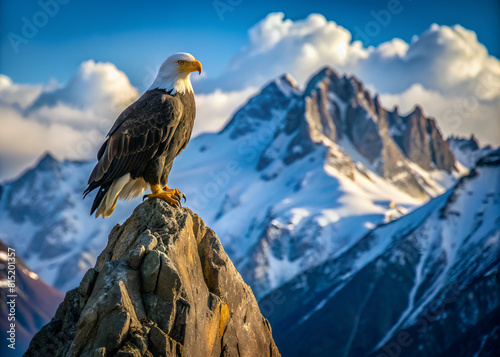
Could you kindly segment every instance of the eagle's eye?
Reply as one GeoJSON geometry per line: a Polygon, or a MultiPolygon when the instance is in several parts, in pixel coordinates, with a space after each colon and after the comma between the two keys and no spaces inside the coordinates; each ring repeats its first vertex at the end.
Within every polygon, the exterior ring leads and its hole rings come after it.
{"type": "Polygon", "coordinates": [[[178,62],[179,65],[183,65],[184,63],[185,62],[181,60],[179,61],[178,62]]]}

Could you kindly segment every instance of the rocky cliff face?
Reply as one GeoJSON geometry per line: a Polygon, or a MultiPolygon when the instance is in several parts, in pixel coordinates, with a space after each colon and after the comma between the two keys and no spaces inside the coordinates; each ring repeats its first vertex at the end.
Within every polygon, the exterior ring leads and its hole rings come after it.
{"type": "Polygon", "coordinates": [[[306,110],[304,114],[310,130],[315,127],[316,135],[311,135],[313,142],[327,144],[329,140],[344,146],[345,139],[349,140],[360,154],[368,161],[381,176],[394,182],[396,186],[415,196],[426,194],[425,183],[410,167],[410,163],[415,163],[425,170],[430,171],[438,169],[451,172],[456,170],[454,157],[436,124],[435,120],[425,116],[421,107],[417,105],[413,111],[406,116],[399,115],[397,108],[391,112],[382,107],[377,96],[373,97],[356,77],[339,76],[333,69],[325,68],[311,79],[303,95],[306,110]]]}
{"type": "Polygon", "coordinates": [[[52,321],[34,337],[25,356],[224,356],[279,356],[268,321],[262,316],[252,291],[245,283],[226,254],[218,238],[212,229],[205,227],[204,222],[187,208],[176,209],[159,200],[149,200],[136,208],[131,217],[121,226],[117,225],[110,234],[107,246],[98,258],[95,268],[88,270],[78,288],[69,291],[52,321]]]}

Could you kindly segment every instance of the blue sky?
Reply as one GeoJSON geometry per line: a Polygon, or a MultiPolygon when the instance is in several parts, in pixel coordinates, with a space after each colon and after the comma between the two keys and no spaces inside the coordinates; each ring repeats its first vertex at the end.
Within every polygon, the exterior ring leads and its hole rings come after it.
{"type": "MultiPolygon", "coordinates": [[[[1,32],[0,71],[19,83],[47,83],[52,77],[63,83],[67,81],[81,62],[88,59],[111,62],[127,74],[133,85],[140,87],[150,71],[172,52],[188,51],[203,59],[204,69],[209,77],[219,75],[232,57],[247,41],[247,30],[270,12],[282,11],[291,20],[303,19],[311,13],[319,13],[356,34],[356,28],[364,30],[369,22],[374,20],[373,11],[377,13],[388,8],[388,1],[320,1],[316,0],[300,1],[272,1],[220,0],[219,4],[236,4],[219,16],[213,1],[123,1],[89,1],[65,0],[66,4],[61,4],[55,16],[49,18],[45,26],[38,28],[38,33],[26,43],[19,44],[17,54],[7,35],[13,33],[22,36],[23,16],[30,21],[42,9],[38,1],[17,1],[1,0],[1,32]]],[[[460,24],[465,28],[475,31],[479,41],[487,47],[490,53],[498,58],[500,54],[500,2],[495,0],[475,1],[460,0],[451,2],[445,1],[400,0],[401,12],[391,16],[391,21],[367,41],[363,36],[358,36],[365,46],[374,45],[398,37],[409,43],[414,35],[419,35],[433,23],[444,25],[460,24]]],[[[52,1],[42,0],[46,4],[52,1]]]]}

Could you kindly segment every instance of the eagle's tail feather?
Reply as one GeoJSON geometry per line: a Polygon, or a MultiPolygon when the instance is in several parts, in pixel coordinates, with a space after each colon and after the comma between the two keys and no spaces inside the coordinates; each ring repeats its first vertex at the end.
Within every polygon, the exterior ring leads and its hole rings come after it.
{"type": "Polygon", "coordinates": [[[113,212],[119,195],[122,190],[127,184],[131,178],[129,173],[115,180],[111,183],[102,186],[99,190],[93,203],[91,210],[91,216],[95,212],[95,216],[96,218],[100,216],[104,218],[110,216],[113,212]]]}
{"type": "Polygon", "coordinates": [[[92,215],[100,205],[102,201],[106,195],[108,191],[111,186],[111,183],[107,183],[98,188],[98,191],[94,200],[91,208],[90,215],[92,215]]]}

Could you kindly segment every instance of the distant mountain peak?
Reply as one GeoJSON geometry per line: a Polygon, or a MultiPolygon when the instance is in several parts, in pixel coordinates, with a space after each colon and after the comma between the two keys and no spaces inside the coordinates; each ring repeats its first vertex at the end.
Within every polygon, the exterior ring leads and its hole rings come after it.
{"type": "Polygon", "coordinates": [[[483,157],[482,157],[478,160],[477,165],[479,167],[496,166],[500,166],[500,149],[496,149],[496,150],[489,153],[483,157]]]}
{"type": "Polygon", "coordinates": [[[228,123],[222,130],[221,133],[230,132],[230,138],[235,139],[250,134],[256,131],[261,127],[272,120],[277,113],[285,111],[288,107],[291,101],[301,94],[296,82],[290,74],[285,74],[268,83],[258,94],[253,97],[243,106],[237,111],[228,123]]]}
{"type": "Polygon", "coordinates": [[[473,150],[481,149],[480,148],[481,146],[479,141],[473,133],[469,138],[460,136],[456,136],[452,135],[453,136],[448,137],[447,141],[459,144],[463,147],[467,146],[469,148],[473,150]]]}
{"type": "Polygon", "coordinates": [[[313,75],[312,79],[316,78],[317,79],[328,77],[329,78],[334,78],[338,79],[341,77],[338,72],[333,69],[333,68],[329,66],[325,66],[319,70],[315,75],[313,75]]]}
{"type": "Polygon", "coordinates": [[[275,82],[277,83],[284,88],[290,88],[299,90],[298,89],[298,84],[294,77],[290,74],[289,73],[285,73],[276,79],[275,82]]]}
{"type": "Polygon", "coordinates": [[[422,107],[418,104],[416,104],[408,114],[404,118],[406,119],[412,117],[424,117],[424,111],[422,107]]]}
{"type": "Polygon", "coordinates": [[[232,137],[235,138],[259,130],[263,121],[270,122],[274,111],[275,132],[262,153],[257,166],[257,170],[262,170],[279,158],[286,166],[313,152],[315,146],[330,146],[334,143],[341,146],[348,140],[369,165],[375,165],[376,172],[385,178],[393,180],[403,190],[417,196],[426,195],[425,181],[414,172],[409,166],[413,161],[426,171],[443,170],[449,173],[456,170],[453,156],[434,119],[426,117],[421,106],[416,105],[411,113],[405,116],[400,115],[397,106],[391,113],[381,106],[378,95],[372,96],[364,87],[362,82],[354,76],[340,76],[331,67],[324,67],[311,77],[304,90],[300,95],[288,96],[286,90],[278,90],[290,81],[285,75],[272,82],[267,86],[234,116],[230,124],[238,129],[233,131],[232,137]],[[258,113],[263,111],[264,102],[266,109],[263,116],[258,113]]]}
{"type": "Polygon", "coordinates": [[[49,151],[45,151],[40,158],[36,166],[37,167],[41,169],[52,167],[60,162],[59,161],[59,160],[55,158],[55,156],[49,151]]]}
{"type": "MultiPolygon", "coordinates": [[[[304,91],[304,95],[310,95],[312,91],[316,90],[321,83],[327,83],[327,85],[331,85],[331,83],[335,83],[337,87],[341,80],[341,76],[332,68],[328,66],[325,66],[312,76],[308,82],[304,91]]],[[[344,75],[342,78],[344,83],[347,81],[344,75]]]]}

